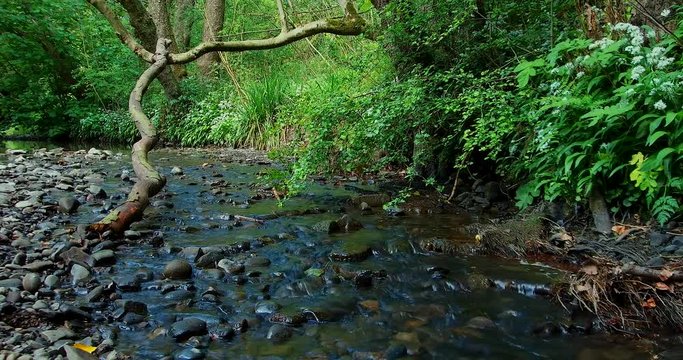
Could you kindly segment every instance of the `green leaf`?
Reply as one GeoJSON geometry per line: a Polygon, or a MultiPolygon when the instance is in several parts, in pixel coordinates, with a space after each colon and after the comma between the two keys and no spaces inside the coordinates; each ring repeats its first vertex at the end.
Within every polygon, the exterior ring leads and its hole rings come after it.
{"type": "Polygon", "coordinates": [[[323,275],[324,274],[324,270],[323,269],[315,268],[310,268],[306,270],[305,273],[308,276],[315,277],[319,277],[323,275]]]}
{"type": "Polygon", "coordinates": [[[656,142],[659,138],[668,134],[668,132],[664,131],[658,131],[648,136],[646,143],[646,146],[650,146],[656,142]]]}

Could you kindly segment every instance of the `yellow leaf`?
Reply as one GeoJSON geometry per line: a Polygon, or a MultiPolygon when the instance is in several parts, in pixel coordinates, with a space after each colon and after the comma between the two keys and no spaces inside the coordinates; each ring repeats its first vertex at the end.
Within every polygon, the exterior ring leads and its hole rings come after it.
{"type": "Polygon", "coordinates": [[[637,152],[639,153],[633,155],[631,160],[629,163],[630,165],[634,165],[638,164],[638,168],[642,164],[644,160],[644,154],[643,156],[642,152],[637,152]]]}
{"type": "Polygon", "coordinates": [[[91,346],[84,344],[80,343],[76,343],[72,346],[75,348],[86,352],[92,354],[97,348],[93,346],[91,346]]]}

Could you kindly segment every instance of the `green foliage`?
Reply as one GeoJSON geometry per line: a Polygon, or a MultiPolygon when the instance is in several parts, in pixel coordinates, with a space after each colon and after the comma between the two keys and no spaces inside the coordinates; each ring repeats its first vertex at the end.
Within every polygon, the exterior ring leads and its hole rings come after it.
{"type": "Polygon", "coordinates": [[[117,111],[107,112],[97,111],[81,119],[79,123],[77,137],[84,140],[101,142],[116,143],[133,143],[138,136],[137,130],[133,121],[128,113],[123,111],[117,111]]]}
{"type": "MultiPolygon", "coordinates": [[[[584,200],[594,187],[605,193],[616,211],[644,204],[662,225],[680,210],[679,200],[683,192],[683,173],[680,164],[683,153],[683,55],[674,37],[667,37],[660,41],[650,37],[651,30],[627,24],[616,24],[608,37],[595,41],[580,39],[567,40],[554,47],[545,58],[523,63],[516,68],[522,94],[529,99],[526,109],[530,115],[525,125],[535,131],[525,139],[520,159],[515,165],[518,177],[529,177],[529,181],[518,190],[518,206],[528,206],[534,198],[584,200]]],[[[679,38],[683,35],[683,26],[679,26],[676,33],[679,38]]]]}

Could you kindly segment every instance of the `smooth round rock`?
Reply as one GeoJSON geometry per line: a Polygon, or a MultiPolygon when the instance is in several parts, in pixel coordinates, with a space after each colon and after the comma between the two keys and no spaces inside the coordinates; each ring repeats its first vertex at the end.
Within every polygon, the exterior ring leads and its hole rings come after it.
{"type": "Polygon", "coordinates": [[[165,278],[172,279],[190,279],[192,276],[192,266],[186,261],[181,259],[177,259],[172,261],[168,263],[164,269],[163,274],[165,278]]]}
{"type": "Polygon", "coordinates": [[[23,288],[27,291],[31,292],[32,293],[36,292],[40,287],[41,285],[41,276],[35,273],[29,273],[24,276],[24,277],[22,281],[23,288]]]}
{"type": "Polygon", "coordinates": [[[171,325],[169,332],[172,337],[178,341],[182,341],[187,339],[192,336],[199,336],[207,334],[207,324],[203,320],[196,318],[187,318],[180,321],[176,322],[171,325]]]}

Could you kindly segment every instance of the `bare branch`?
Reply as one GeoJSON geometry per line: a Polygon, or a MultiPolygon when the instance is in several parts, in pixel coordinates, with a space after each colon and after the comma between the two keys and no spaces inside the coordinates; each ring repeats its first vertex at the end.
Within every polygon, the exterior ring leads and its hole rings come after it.
{"type": "Polygon", "coordinates": [[[154,54],[149,51],[139,44],[134,38],[126,29],[118,17],[106,4],[104,0],[86,0],[105,17],[116,33],[119,39],[138,56],[145,61],[152,64],[154,61],[154,54]]]}
{"type": "Polygon", "coordinates": [[[281,33],[285,33],[289,31],[289,29],[286,18],[286,13],[285,13],[283,5],[282,0],[276,0],[277,5],[278,9],[278,13],[281,27],[281,33]]]}
{"type": "Polygon", "coordinates": [[[341,20],[331,19],[314,21],[267,39],[217,42],[217,41],[204,42],[192,49],[186,52],[178,54],[171,54],[169,63],[173,64],[186,63],[193,61],[206,53],[218,51],[233,52],[239,52],[251,50],[259,50],[277,48],[291,43],[317,34],[326,33],[341,35],[360,35],[364,29],[365,23],[359,16],[350,16],[341,20]]]}

